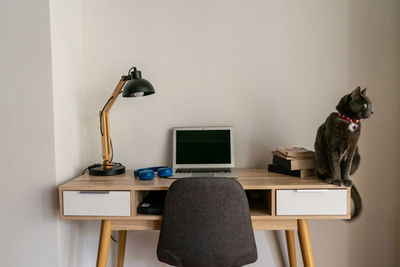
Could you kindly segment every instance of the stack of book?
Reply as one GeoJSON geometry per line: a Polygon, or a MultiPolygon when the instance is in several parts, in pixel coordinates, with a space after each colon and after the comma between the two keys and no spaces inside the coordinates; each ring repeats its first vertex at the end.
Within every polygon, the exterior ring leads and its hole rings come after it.
{"type": "Polygon", "coordinates": [[[301,178],[315,175],[314,164],[314,152],[301,147],[294,147],[288,148],[282,147],[278,147],[276,150],[272,151],[273,157],[273,164],[268,164],[268,171],[299,177],[301,178]]]}

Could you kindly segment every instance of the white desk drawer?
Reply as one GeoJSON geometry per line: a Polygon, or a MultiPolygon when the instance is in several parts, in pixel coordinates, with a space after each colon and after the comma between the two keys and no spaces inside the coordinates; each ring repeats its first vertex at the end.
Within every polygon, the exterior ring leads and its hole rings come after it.
{"type": "Polygon", "coordinates": [[[347,189],[327,189],[325,190],[311,189],[309,190],[276,190],[276,214],[279,215],[347,215],[347,189]]]}
{"type": "Polygon", "coordinates": [[[63,191],[63,206],[64,216],[131,216],[130,197],[130,191],[63,191]]]}

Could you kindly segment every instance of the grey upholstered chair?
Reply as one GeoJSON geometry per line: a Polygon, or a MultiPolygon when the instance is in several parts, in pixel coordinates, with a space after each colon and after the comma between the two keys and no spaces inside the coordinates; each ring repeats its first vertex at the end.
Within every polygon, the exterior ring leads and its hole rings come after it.
{"type": "Polygon", "coordinates": [[[242,187],[236,180],[229,178],[183,178],[172,183],[166,197],[163,213],[163,217],[157,251],[157,255],[159,260],[173,266],[190,267],[233,267],[245,265],[257,261],[257,252],[249,210],[248,200],[242,187]]]}

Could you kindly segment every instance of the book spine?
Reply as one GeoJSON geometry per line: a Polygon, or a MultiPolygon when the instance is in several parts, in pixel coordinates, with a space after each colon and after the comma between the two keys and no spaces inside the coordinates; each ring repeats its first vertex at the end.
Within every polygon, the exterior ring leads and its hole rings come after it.
{"type": "Polygon", "coordinates": [[[301,159],[297,160],[292,160],[291,163],[291,169],[293,170],[308,169],[312,169],[314,168],[314,164],[313,159],[301,159]]]}
{"type": "Polygon", "coordinates": [[[292,170],[291,161],[289,160],[287,160],[276,155],[273,155],[273,162],[274,164],[282,167],[287,169],[288,170],[292,170]]]}
{"type": "Polygon", "coordinates": [[[269,172],[273,172],[277,173],[284,174],[297,177],[301,177],[301,171],[299,170],[292,171],[279,166],[274,164],[268,164],[268,170],[269,172]]]}
{"type": "Polygon", "coordinates": [[[280,166],[285,168],[289,170],[295,170],[308,169],[312,169],[314,168],[314,164],[313,159],[308,159],[288,160],[275,155],[273,155],[273,163],[280,166]]]}

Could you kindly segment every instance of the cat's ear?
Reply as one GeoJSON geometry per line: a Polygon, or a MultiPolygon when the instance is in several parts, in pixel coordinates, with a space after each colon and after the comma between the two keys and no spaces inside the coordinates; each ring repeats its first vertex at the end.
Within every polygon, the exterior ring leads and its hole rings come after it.
{"type": "Polygon", "coordinates": [[[368,88],[365,88],[361,91],[362,95],[366,95],[367,89],[368,88]]]}
{"type": "Polygon", "coordinates": [[[352,91],[351,95],[351,99],[353,100],[358,99],[361,95],[361,89],[362,88],[358,87],[352,91]]]}

